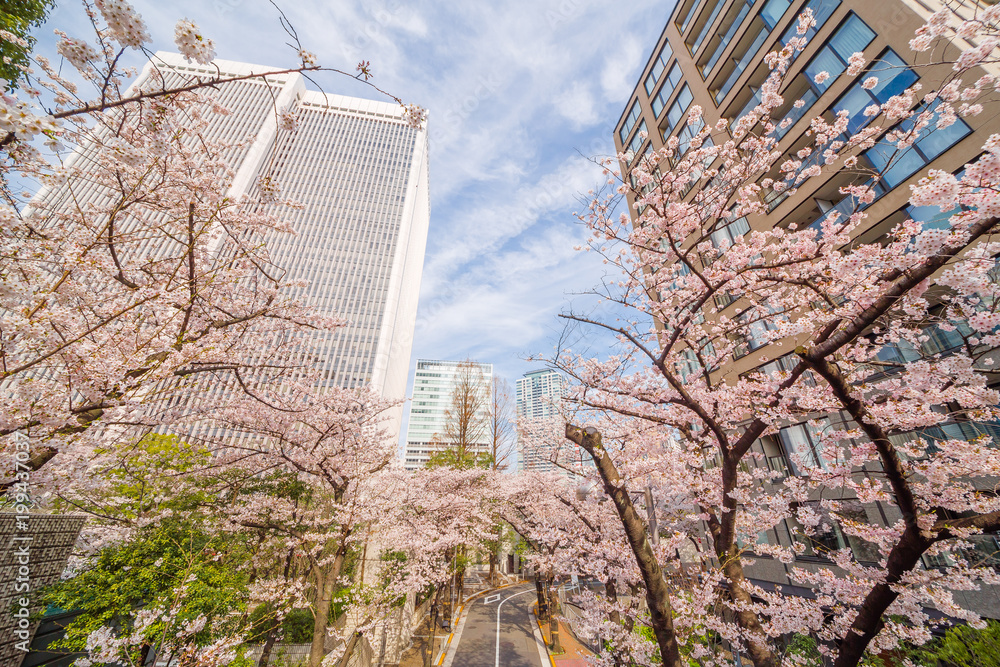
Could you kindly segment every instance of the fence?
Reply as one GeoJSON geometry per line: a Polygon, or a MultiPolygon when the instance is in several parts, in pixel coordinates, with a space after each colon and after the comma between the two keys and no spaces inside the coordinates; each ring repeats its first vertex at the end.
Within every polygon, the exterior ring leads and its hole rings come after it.
{"type": "Polygon", "coordinates": [[[572,595],[580,589],[580,585],[576,583],[558,587],[557,594],[563,623],[578,641],[595,654],[600,654],[602,642],[596,634],[586,631],[580,622],[582,618],[581,609],[571,601],[572,595]]]}
{"type": "MultiPolygon", "coordinates": [[[[308,664],[311,646],[310,644],[276,644],[272,649],[270,657],[267,663],[269,667],[297,667],[308,664]]],[[[263,648],[262,646],[253,646],[248,655],[255,665],[260,658],[263,648]]]]}
{"type": "MultiPolygon", "coordinates": [[[[268,663],[268,667],[300,667],[308,664],[311,648],[311,644],[276,644],[273,648],[268,663]]],[[[367,639],[363,635],[357,643],[346,667],[376,667],[378,658],[367,639]]],[[[254,646],[247,654],[254,665],[259,660],[262,650],[262,646],[254,646]]]]}

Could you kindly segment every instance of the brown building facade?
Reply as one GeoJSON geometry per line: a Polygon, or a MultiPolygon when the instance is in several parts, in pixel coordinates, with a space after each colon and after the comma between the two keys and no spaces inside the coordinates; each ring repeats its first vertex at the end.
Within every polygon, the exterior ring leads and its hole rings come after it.
{"type": "MultiPolygon", "coordinates": [[[[934,90],[948,68],[913,67],[916,55],[908,45],[916,30],[943,4],[932,0],[681,0],[670,17],[614,130],[615,146],[627,159],[620,166],[627,182],[629,166],[645,153],[662,148],[670,137],[678,136],[681,151],[698,130],[686,124],[688,108],[697,103],[709,125],[723,118],[735,121],[759,104],[758,90],[770,72],[763,59],[796,35],[797,17],[806,7],[812,10],[817,24],[808,31],[806,48],[794,57],[780,90],[786,105],[772,114],[775,119],[789,118],[788,126],[777,130],[782,149],[790,155],[811,142],[805,135],[811,118],[847,108],[850,133],[868,122],[861,112],[871,104],[881,104],[920,80],[925,90],[934,90]],[[861,51],[870,65],[859,76],[847,75],[849,56],[861,51]],[[879,83],[869,91],[860,84],[877,67],[879,83]],[[831,76],[818,84],[815,74],[825,71],[831,76]],[[791,105],[797,98],[805,102],[798,110],[791,105]]],[[[955,173],[979,154],[989,134],[1000,132],[1000,119],[993,108],[976,117],[966,118],[916,141],[912,149],[886,168],[886,157],[878,146],[859,155],[860,163],[885,173],[874,201],[865,208],[868,218],[853,235],[859,242],[875,242],[907,217],[924,222],[924,229],[947,225],[949,216],[935,207],[914,207],[909,204],[910,188],[931,167],[955,173]]],[[[729,221],[712,234],[712,242],[778,226],[818,227],[833,210],[848,215],[860,205],[838,191],[857,175],[825,170],[821,176],[809,179],[791,195],[764,191],[768,213],[729,221]]],[[[796,475],[794,458],[817,459],[815,426],[804,422],[787,426],[757,441],[755,448],[768,467],[785,475],[796,475]]],[[[749,333],[735,354],[712,373],[714,379],[736,380],[741,374],[769,367],[786,371],[788,345],[779,348],[749,333]]],[[[886,359],[910,361],[907,355],[945,354],[963,344],[961,323],[955,331],[929,327],[923,350],[886,346],[886,359]]],[[[1000,424],[955,422],[896,436],[904,441],[916,437],[970,439],[988,434],[1000,443],[1000,424]]],[[[761,556],[746,572],[765,589],[778,584],[790,591],[789,566],[761,556]]],[[[985,616],[1000,619],[1000,591],[986,586],[980,591],[956,592],[956,601],[985,616]]],[[[845,498],[847,510],[858,520],[887,526],[900,518],[896,506],[886,503],[864,504],[845,498]]],[[[831,517],[829,533],[818,537],[831,550],[850,547],[858,560],[867,561],[866,544],[843,533],[831,517]]],[[[976,557],[1000,570],[1000,540],[993,534],[975,538],[976,557]]],[[[834,567],[813,540],[794,566],[818,569],[834,567]]],[[[757,539],[788,546],[798,540],[795,526],[786,521],[757,539]]],[[[971,0],[948,5],[964,19],[985,8],[971,0]]],[[[833,429],[852,426],[846,415],[813,415],[833,429]]],[[[717,297],[711,317],[736,313],[739,302],[721,303],[717,297]]],[[[626,195],[634,222],[637,217],[632,193],[626,195]]],[[[925,557],[925,568],[943,565],[925,557]]],[[[983,480],[983,488],[992,488],[998,480],[983,480]]],[[[858,475],[877,474],[876,470],[860,470],[858,475]]],[[[1000,375],[990,379],[1000,386],[1000,375]]]]}

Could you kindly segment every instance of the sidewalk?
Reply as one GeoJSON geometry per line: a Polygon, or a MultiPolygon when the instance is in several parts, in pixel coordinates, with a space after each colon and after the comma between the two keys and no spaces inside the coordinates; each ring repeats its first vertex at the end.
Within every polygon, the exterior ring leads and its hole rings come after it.
{"type": "MultiPolygon", "coordinates": [[[[563,653],[554,655],[549,651],[549,659],[553,667],[587,667],[588,663],[585,657],[593,655],[591,651],[585,647],[576,639],[563,622],[559,620],[559,634],[560,642],[564,651],[563,653]]],[[[541,631],[547,650],[550,643],[549,624],[539,622],[537,615],[537,603],[534,610],[537,623],[541,631]]]]}

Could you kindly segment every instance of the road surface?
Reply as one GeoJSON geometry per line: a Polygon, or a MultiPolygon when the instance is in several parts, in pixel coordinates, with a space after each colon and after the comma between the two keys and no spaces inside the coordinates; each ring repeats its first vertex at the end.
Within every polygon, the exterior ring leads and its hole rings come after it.
{"type": "Polygon", "coordinates": [[[537,628],[533,630],[535,622],[531,609],[536,598],[534,585],[522,585],[501,589],[502,590],[476,599],[469,609],[453,656],[445,660],[445,666],[458,667],[542,667],[538,642],[536,638],[537,628]]]}

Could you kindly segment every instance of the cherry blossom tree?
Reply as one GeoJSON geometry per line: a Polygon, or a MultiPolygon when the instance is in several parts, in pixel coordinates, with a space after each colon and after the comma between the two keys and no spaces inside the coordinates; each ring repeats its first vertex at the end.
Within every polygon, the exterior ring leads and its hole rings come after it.
{"type": "MultiPolygon", "coordinates": [[[[680,667],[687,657],[712,665],[725,659],[694,643],[697,630],[719,637],[760,667],[781,663],[781,638],[795,633],[815,636],[836,667],[854,667],[868,655],[929,639],[930,609],[979,626],[979,617],[959,604],[952,592],[1000,584],[1000,575],[966,550],[981,534],[1000,530],[1000,501],[991,482],[1000,476],[1000,454],[988,425],[999,417],[995,372],[998,285],[995,279],[1000,135],[992,135],[958,175],[932,169],[912,187],[911,204],[938,207],[948,220],[942,229],[911,218],[883,230],[865,213],[917,144],[961,121],[977,127],[998,83],[983,67],[995,62],[1000,10],[991,6],[963,23],[947,8],[933,15],[911,44],[927,61],[914,84],[856,116],[839,108],[795,126],[803,101],[785,100],[783,82],[814,20],[808,10],[800,19],[798,34],[765,60],[771,71],[754,109],[735,121],[704,122],[697,106],[688,113],[689,138],[643,156],[619,155],[625,175],[608,159],[605,174],[618,191],[595,200],[582,218],[593,233],[588,248],[622,273],[600,296],[632,312],[611,323],[571,313],[566,317],[613,332],[620,345],[604,360],[563,352],[550,361],[577,381],[573,400],[587,411],[565,427],[566,437],[592,454],[604,501],[614,508],[642,582],[659,663],[680,667]],[[774,199],[808,187],[835,172],[846,178],[839,191],[849,205],[802,229],[792,221],[764,229],[752,224],[769,213],[774,199]],[[792,583],[813,589],[812,599],[762,588],[746,572],[762,556],[786,563],[792,583]],[[793,474],[768,466],[766,443],[791,424],[809,430],[808,445],[787,451],[793,474]],[[675,549],[692,540],[710,545],[700,556],[703,574],[682,585],[671,580],[681,567],[675,549]],[[770,363],[736,377],[728,361],[762,348],[770,363]],[[797,536],[792,545],[753,542],[781,523],[797,536]],[[633,193],[638,220],[615,213],[616,198],[633,193]],[[795,558],[807,552],[826,556],[830,566],[809,569],[795,558]],[[940,350],[926,343],[938,331],[958,340],[953,349],[940,350]],[[886,512],[886,521],[871,521],[854,509],[877,506],[886,512]],[[849,544],[832,546],[820,538],[834,526],[849,544]],[[942,564],[937,570],[921,567],[925,555],[942,564]],[[655,507],[655,522],[642,516],[655,507]]],[[[855,53],[845,74],[871,90],[897,66],[855,53]]]]}
{"type": "MultiPolygon", "coordinates": [[[[377,481],[395,451],[379,425],[386,404],[369,392],[323,389],[308,363],[308,344],[288,345],[300,332],[341,326],[338,318],[316,313],[297,298],[303,284],[289,280],[268,254],[267,237],[293,233],[284,214],[297,205],[280,197],[280,185],[264,177],[242,197],[229,196],[237,162],[249,147],[247,139],[217,141],[207,132],[213,117],[227,114],[222,94],[238,81],[299,72],[334,71],[371,84],[371,64],[362,61],[354,74],[320,65],[282,15],[279,20],[296,53],[292,67],[237,76],[184,74],[165,66],[146,48],[150,40],[144,19],[123,0],[100,0],[82,7],[95,32],[89,38],[62,33],[56,49],[62,64],[33,53],[17,90],[0,95],[0,229],[0,384],[5,398],[0,414],[7,488],[97,516],[86,529],[96,555],[179,512],[190,513],[192,494],[215,493],[194,503],[225,506],[205,527],[213,540],[225,531],[264,540],[249,566],[254,584],[247,605],[267,604],[280,613],[307,599],[316,611],[313,660],[318,665],[329,624],[330,600],[362,526],[376,526],[389,491],[377,481]],[[151,432],[179,432],[198,465],[150,451],[151,432]],[[120,64],[139,53],[149,59],[149,75],[142,85],[126,85],[137,72],[120,64]],[[232,450],[206,434],[213,428],[241,430],[244,437],[232,450]]],[[[106,626],[92,634],[94,654],[128,656],[180,607],[186,595],[182,585],[161,606],[146,609],[129,637],[106,626]]],[[[239,631],[216,648],[202,646],[204,620],[201,626],[170,635],[171,646],[194,665],[228,661],[239,631]]],[[[212,41],[186,18],[175,26],[176,47],[187,60],[209,66],[216,53],[212,41]]],[[[294,113],[272,109],[279,132],[295,132],[294,113]]],[[[411,104],[405,114],[414,127],[423,121],[423,110],[411,104]]],[[[27,50],[30,44],[5,31],[1,37],[27,50]]]]}
{"type": "MultiPolygon", "coordinates": [[[[211,117],[228,112],[218,101],[227,84],[276,74],[325,70],[301,44],[288,22],[281,19],[297,51],[295,64],[285,70],[237,76],[188,76],[161,66],[146,47],[149,40],[145,22],[126,1],[106,0],[82,5],[95,30],[90,39],[61,35],[56,51],[73,74],[62,74],[59,64],[34,53],[21,90],[4,92],[0,101],[0,216],[2,220],[0,375],[5,397],[0,424],[6,448],[16,439],[31,444],[27,469],[40,470],[57,452],[76,447],[86,453],[110,435],[131,437],[134,428],[168,426],[184,416],[182,397],[211,384],[228,384],[252,395],[254,383],[279,381],[302,364],[281,342],[298,331],[339,326],[339,319],[314,313],[295,297],[299,288],[271,261],[263,237],[291,232],[282,213],[296,204],[282,199],[266,178],[246,197],[227,197],[234,175],[234,159],[247,151],[247,140],[216,142],[205,134],[211,117]],[[145,85],[126,87],[125,81],[136,74],[119,63],[133,50],[148,56],[153,67],[145,85]],[[41,188],[36,197],[22,191],[32,182],[41,188]],[[260,349],[276,349],[274,357],[260,361],[260,349]]],[[[189,60],[208,65],[215,55],[213,42],[188,20],[181,20],[175,31],[177,49],[189,60]]],[[[295,131],[287,110],[273,109],[283,131],[295,131]]],[[[361,63],[355,76],[365,82],[371,77],[370,65],[361,63]]],[[[411,105],[408,112],[412,123],[421,123],[423,111],[411,105]]],[[[4,32],[3,39],[29,46],[20,37],[4,32]]]]}
{"type": "Polygon", "coordinates": [[[305,563],[301,570],[315,622],[309,666],[318,667],[324,658],[324,644],[331,627],[331,605],[338,590],[353,584],[344,577],[346,562],[357,553],[367,534],[382,535],[386,519],[397,505],[398,482],[392,474],[397,461],[395,440],[385,427],[385,413],[392,405],[368,389],[315,391],[314,382],[281,385],[237,401],[218,413],[214,422],[245,437],[239,440],[226,439],[227,451],[216,459],[215,465],[245,470],[248,487],[240,495],[240,502],[232,505],[226,520],[235,527],[263,530],[305,563]],[[254,491],[255,481],[269,473],[290,473],[297,491],[263,487],[254,491]]]}
{"type": "Polygon", "coordinates": [[[402,556],[398,563],[398,569],[388,581],[387,588],[399,593],[419,592],[431,598],[430,627],[432,634],[436,632],[443,609],[447,606],[452,616],[463,599],[464,558],[491,538],[494,521],[493,502],[498,475],[495,471],[476,467],[436,466],[423,468],[411,473],[400,471],[396,497],[397,503],[380,536],[385,547],[402,556]],[[447,604],[447,593],[454,590],[454,604],[447,604]]]}

